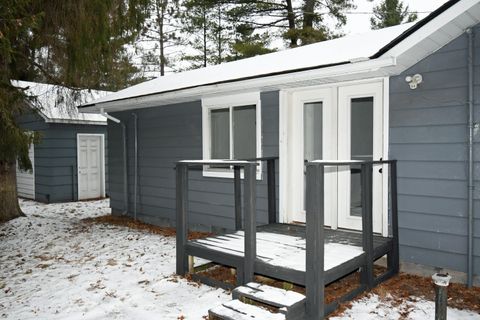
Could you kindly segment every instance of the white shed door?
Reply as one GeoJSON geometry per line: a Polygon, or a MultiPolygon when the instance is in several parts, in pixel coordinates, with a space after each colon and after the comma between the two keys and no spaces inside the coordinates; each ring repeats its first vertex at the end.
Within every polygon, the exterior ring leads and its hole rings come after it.
{"type": "Polygon", "coordinates": [[[78,135],[78,196],[79,200],[98,198],[103,197],[103,176],[104,172],[103,163],[103,156],[102,135],[78,135]]]}
{"type": "Polygon", "coordinates": [[[29,148],[29,157],[31,161],[32,165],[32,172],[26,171],[21,171],[17,165],[16,173],[17,181],[17,192],[19,197],[30,199],[35,199],[35,185],[34,162],[34,146],[32,143],[29,148]]]}

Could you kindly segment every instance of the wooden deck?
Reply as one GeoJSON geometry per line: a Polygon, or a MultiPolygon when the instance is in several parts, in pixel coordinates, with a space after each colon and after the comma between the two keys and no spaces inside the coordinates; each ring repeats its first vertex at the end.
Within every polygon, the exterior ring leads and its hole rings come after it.
{"type": "Polygon", "coordinates": [[[196,257],[236,269],[236,285],[240,286],[255,280],[255,275],[260,275],[300,285],[306,287],[306,298],[301,313],[305,318],[319,320],[331,312],[342,302],[349,300],[399,272],[398,247],[398,215],[396,165],[396,160],[364,161],[314,161],[306,163],[306,226],[276,223],[275,166],[275,158],[258,158],[247,161],[221,161],[234,169],[234,180],[235,232],[194,240],[188,240],[188,220],[189,202],[188,193],[189,169],[215,164],[220,161],[196,160],[178,162],[176,167],[177,183],[177,212],[176,217],[177,263],[176,268],[177,274],[182,275],[193,271],[192,277],[207,284],[218,286],[223,286],[220,282],[195,273],[190,257],[196,257]],[[324,171],[327,166],[361,166],[360,173],[362,192],[361,199],[362,232],[329,229],[324,227],[324,171]],[[386,238],[375,235],[373,231],[372,196],[373,185],[372,181],[373,165],[389,165],[391,204],[391,237],[386,238]],[[268,225],[257,226],[256,161],[267,161],[268,207],[268,225]],[[359,285],[333,302],[325,304],[325,286],[355,271],[360,271],[359,285]],[[387,256],[387,270],[379,276],[374,272],[374,261],[385,255],[387,256]],[[243,170],[244,176],[242,180],[239,171],[243,170]]]}
{"type": "MultiPolygon", "coordinates": [[[[306,284],[303,276],[306,271],[306,249],[305,226],[288,224],[271,224],[257,227],[257,257],[255,265],[255,273],[302,285],[306,284]]],[[[326,228],[325,233],[325,241],[324,270],[327,275],[327,283],[333,282],[358,268],[365,258],[365,253],[362,248],[362,236],[360,232],[341,230],[333,230],[326,228]]],[[[243,231],[228,233],[190,241],[187,245],[187,251],[190,255],[227,265],[236,268],[241,268],[241,264],[234,263],[244,257],[244,246],[245,240],[243,231]],[[225,258],[230,257],[230,261],[219,262],[225,258]]],[[[390,252],[392,245],[391,238],[386,238],[379,236],[374,236],[374,259],[377,259],[390,252]]]]}

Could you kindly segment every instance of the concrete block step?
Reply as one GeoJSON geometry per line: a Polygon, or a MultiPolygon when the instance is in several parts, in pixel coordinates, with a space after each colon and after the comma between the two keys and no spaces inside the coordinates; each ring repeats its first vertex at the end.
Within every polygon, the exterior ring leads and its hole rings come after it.
{"type": "Polygon", "coordinates": [[[285,314],[280,313],[273,313],[261,307],[248,304],[244,303],[236,299],[209,310],[209,320],[286,320],[285,314]]]}

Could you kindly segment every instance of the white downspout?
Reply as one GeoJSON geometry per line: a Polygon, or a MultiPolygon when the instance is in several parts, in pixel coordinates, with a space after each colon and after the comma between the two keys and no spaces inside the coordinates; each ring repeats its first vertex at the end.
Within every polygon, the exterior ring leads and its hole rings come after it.
{"type": "Polygon", "coordinates": [[[128,214],[128,186],[127,151],[127,140],[126,125],[117,118],[114,117],[108,114],[104,111],[104,108],[100,108],[100,114],[107,118],[108,119],[122,126],[123,144],[123,171],[124,179],[123,183],[124,203],[124,210],[121,215],[125,215],[128,214]]]}

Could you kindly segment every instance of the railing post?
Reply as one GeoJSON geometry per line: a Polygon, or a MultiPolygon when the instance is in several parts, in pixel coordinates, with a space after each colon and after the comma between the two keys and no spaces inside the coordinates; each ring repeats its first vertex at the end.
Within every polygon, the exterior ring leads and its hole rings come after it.
{"type": "Polygon", "coordinates": [[[398,219],[398,205],[397,182],[397,161],[393,160],[390,165],[391,203],[391,214],[392,219],[391,223],[392,229],[392,252],[391,257],[388,257],[388,265],[389,269],[395,273],[399,273],[399,242],[398,219]]]}
{"type": "Polygon", "coordinates": [[[256,180],[256,163],[249,163],[244,166],[244,216],[245,226],[244,233],[245,231],[244,245],[245,249],[244,266],[244,278],[245,284],[254,280],[254,267],[256,256],[256,180]]]}
{"type": "Polygon", "coordinates": [[[361,165],[361,183],[362,205],[362,231],[363,249],[365,253],[366,260],[365,263],[365,267],[362,271],[361,280],[362,284],[367,286],[369,289],[373,287],[374,283],[373,262],[373,226],[372,203],[372,182],[373,164],[364,164],[361,165]]]}
{"type": "Polygon", "coordinates": [[[307,165],[306,178],[306,275],[306,311],[307,319],[312,320],[319,320],[324,318],[325,309],[324,300],[324,290],[325,286],[324,271],[324,169],[323,165],[307,165]]]}
{"type": "Polygon", "coordinates": [[[241,175],[240,166],[234,166],[234,190],[235,212],[235,229],[237,230],[241,230],[242,228],[242,214],[241,197],[242,199],[241,190],[241,175]]]}
{"type": "Polygon", "coordinates": [[[188,202],[188,164],[177,163],[176,168],[176,258],[176,273],[179,275],[185,275],[188,270],[188,258],[186,254],[185,247],[188,237],[188,226],[187,222],[188,202]]]}
{"type": "Polygon", "coordinates": [[[267,169],[268,191],[268,210],[269,224],[273,224],[277,222],[276,213],[276,197],[275,166],[275,159],[271,159],[267,160],[267,169]]]}

